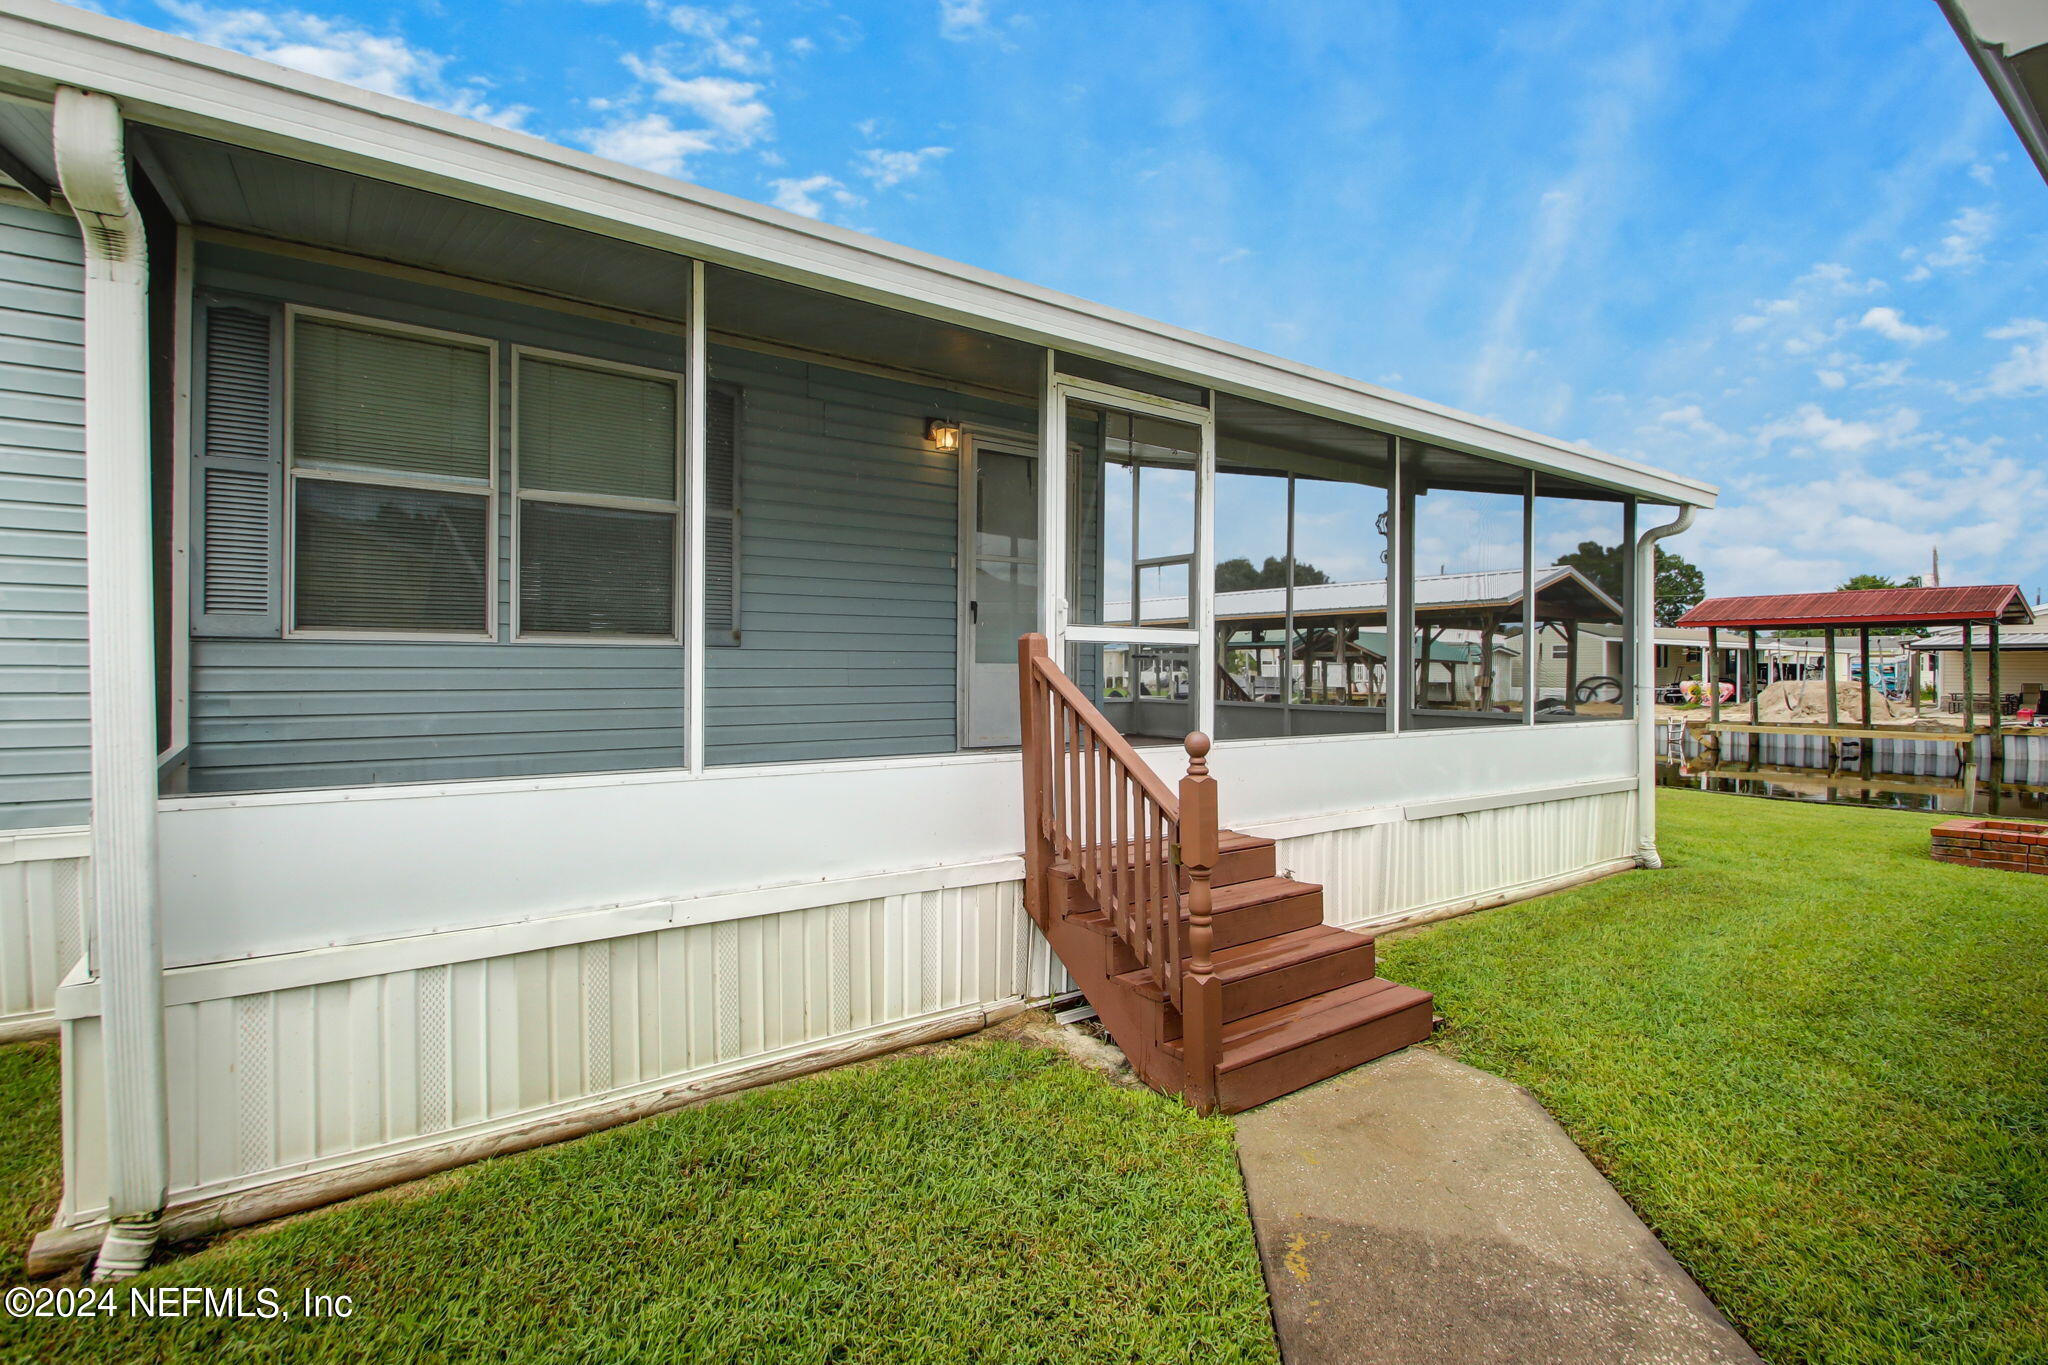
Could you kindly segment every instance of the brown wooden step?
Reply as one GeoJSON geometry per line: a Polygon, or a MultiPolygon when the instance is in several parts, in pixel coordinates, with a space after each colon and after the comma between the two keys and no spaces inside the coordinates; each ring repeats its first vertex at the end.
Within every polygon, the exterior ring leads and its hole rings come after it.
{"type": "MultiPolygon", "coordinates": [[[[1249,881],[1274,878],[1277,858],[1275,840],[1224,831],[1219,835],[1219,862],[1212,875],[1212,888],[1219,889],[1249,881]]],[[[1054,883],[1051,908],[1054,913],[1081,913],[1095,908],[1068,860],[1060,859],[1051,864],[1050,870],[1054,883]]],[[[1120,855],[1111,860],[1112,870],[1128,864],[1128,857],[1120,855]]]]}
{"type": "MultiPolygon", "coordinates": [[[[1375,968],[1374,944],[1371,938],[1346,930],[1319,925],[1213,952],[1212,965],[1221,989],[1221,1017],[1228,1022],[1374,976],[1375,968]]],[[[1114,981],[1146,999],[1163,1002],[1164,995],[1147,970],[1142,969],[1114,976],[1114,981]]],[[[1164,1037],[1179,1037],[1179,1013],[1170,1010],[1163,1025],[1164,1037]]]]}
{"type": "MultiPolygon", "coordinates": [[[[1272,839],[1225,830],[1219,833],[1219,861],[1212,874],[1212,887],[1218,888],[1246,881],[1273,877],[1276,873],[1277,845],[1272,839]]],[[[1057,876],[1074,877],[1072,864],[1063,858],[1052,862],[1051,871],[1057,876]]],[[[1128,855],[1118,854],[1111,859],[1112,869],[1128,864],[1128,855]]],[[[1083,848],[1082,855],[1087,856],[1088,850],[1083,848]]]]}
{"type": "MultiPolygon", "coordinates": [[[[1222,1055],[1218,1071],[1219,1102],[1224,1112],[1237,1112],[1294,1091],[1428,1038],[1432,1025],[1432,996],[1426,992],[1375,977],[1225,1023],[1221,1030],[1222,1055]]],[[[1182,1042],[1175,1038],[1164,1045],[1176,1058],[1182,1054],[1182,1042]]]]}
{"type": "Polygon", "coordinates": [[[1274,877],[1277,869],[1277,846],[1273,839],[1241,834],[1235,831],[1224,830],[1219,833],[1219,862],[1212,875],[1212,886],[1219,888],[1253,880],[1274,877]]]}
{"type": "MultiPolygon", "coordinates": [[[[1321,886],[1280,877],[1254,879],[1217,889],[1212,896],[1212,949],[1231,947],[1323,924],[1321,886]]],[[[1108,916],[1098,910],[1069,916],[1074,922],[1107,936],[1113,930],[1108,916]]],[[[1184,936],[1187,920],[1186,901],[1183,896],[1181,918],[1184,936]]]]}

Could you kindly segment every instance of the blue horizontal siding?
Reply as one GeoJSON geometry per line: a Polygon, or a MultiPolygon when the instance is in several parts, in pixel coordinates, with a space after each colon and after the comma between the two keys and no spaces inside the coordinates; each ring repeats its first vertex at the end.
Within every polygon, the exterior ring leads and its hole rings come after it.
{"type": "Polygon", "coordinates": [[[523,644],[447,644],[289,640],[196,640],[193,649],[191,787],[202,792],[437,780],[680,766],[684,759],[683,658],[680,647],[523,644]]]}
{"type": "MultiPolygon", "coordinates": [[[[189,786],[199,793],[451,780],[675,767],[685,762],[682,647],[511,641],[512,501],[508,480],[497,501],[499,642],[332,641],[304,639],[194,639],[189,786]]],[[[509,346],[522,344],[665,369],[681,368],[681,339],[582,317],[259,252],[204,245],[199,258],[199,286],[485,336],[502,342],[500,409],[501,462],[511,458],[504,423],[510,416],[509,346]]]]}
{"type": "MultiPolygon", "coordinates": [[[[924,420],[937,414],[1029,435],[1031,410],[723,347],[713,352],[714,379],[743,386],[741,644],[708,651],[706,708],[708,760],[725,764],[950,752],[955,746],[958,458],[928,448],[924,420]]],[[[438,643],[196,639],[193,646],[191,788],[207,792],[514,776],[675,766],[684,760],[683,659],[680,647],[510,643],[510,497],[500,497],[500,642],[438,643]]],[[[677,339],[260,253],[207,247],[200,257],[200,287],[266,296],[643,364],[675,366],[677,339]]]]}
{"type": "Polygon", "coordinates": [[[937,414],[1030,436],[1036,424],[1031,410],[787,359],[714,347],[713,378],[743,387],[745,422],[742,451],[741,644],[708,651],[706,710],[707,762],[727,764],[944,753],[955,749],[959,457],[932,451],[925,438],[925,420],[937,414]]]}
{"type": "Polygon", "coordinates": [[[89,751],[86,646],[83,398],[82,251],[75,223],[65,216],[0,203],[0,828],[19,829],[84,823],[88,815],[89,751]]]}

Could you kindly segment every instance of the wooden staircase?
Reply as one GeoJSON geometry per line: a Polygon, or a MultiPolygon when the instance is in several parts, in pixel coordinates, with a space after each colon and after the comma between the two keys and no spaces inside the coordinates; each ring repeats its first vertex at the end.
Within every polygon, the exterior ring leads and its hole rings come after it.
{"type": "Polygon", "coordinates": [[[1322,887],[1278,875],[1274,841],[1219,829],[1207,736],[1188,736],[1189,773],[1173,793],[1050,659],[1042,635],[1020,640],[1028,909],[1142,1080],[1205,1111],[1238,1112],[1428,1037],[1432,1025],[1431,995],[1378,978],[1372,938],[1323,924],[1322,887]]]}

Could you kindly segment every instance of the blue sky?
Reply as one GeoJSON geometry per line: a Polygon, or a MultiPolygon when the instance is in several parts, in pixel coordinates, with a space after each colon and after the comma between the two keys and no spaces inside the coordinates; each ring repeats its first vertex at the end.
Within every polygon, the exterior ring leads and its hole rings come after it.
{"type": "Polygon", "coordinates": [[[2019,581],[2038,597],[2048,586],[2048,194],[1932,0],[1803,0],[1797,4],[1598,2],[1070,3],[1065,0],[804,0],[747,6],[618,0],[447,0],[409,8],[350,2],[249,6],[103,0],[111,14],[468,114],[1719,483],[1724,505],[1680,544],[1719,592],[1814,589],[1861,570],[1910,575],[1939,544],[1946,582],[2019,581]]]}

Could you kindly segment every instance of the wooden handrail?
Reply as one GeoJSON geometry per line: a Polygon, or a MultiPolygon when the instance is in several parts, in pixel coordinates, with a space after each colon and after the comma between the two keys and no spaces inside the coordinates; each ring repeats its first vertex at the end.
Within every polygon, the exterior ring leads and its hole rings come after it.
{"type": "Polygon", "coordinates": [[[1215,785],[1207,770],[1208,736],[1188,735],[1189,770],[1175,794],[1081,690],[1052,660],[1045,637],[1030,633],[1019,640],[1020,727],[1023,761],[1027,909],[1042,927],[1050,923],[1052,870],[1061,863],[1161,993],[1182,1013],[1186,1098],[1205,1113],[1216,1105],[1216,1068],[1220,1046],[1220,987],[1212,971],[1211,881],[1220,853],[1215,785]],[[1185,935],[1180,920],[1184,895],[1188,914],[1185,935]]]}
{"type": "MultiPolygon", "coordinates": [[[[1035,671],[1045,685],[1091,722],[1091,728],[1101,735],[1112,759],[1132,773],[1146,789],[1148,795],[1170,813],[1177,815],[1177,800],[1166,784],[1142,759],[1126,738],[1105,718],[1083,690],[1054,663],[1046,652],[1030,653],[1027,645],[1020,653],[1020,665],[1035,671]]],[[[1022,638],[1026,642],[1036,640],[1042,649],[1045,644],[1044,636],[1028,635],[1022,638]]]]}

